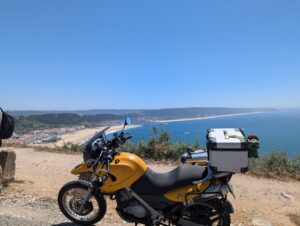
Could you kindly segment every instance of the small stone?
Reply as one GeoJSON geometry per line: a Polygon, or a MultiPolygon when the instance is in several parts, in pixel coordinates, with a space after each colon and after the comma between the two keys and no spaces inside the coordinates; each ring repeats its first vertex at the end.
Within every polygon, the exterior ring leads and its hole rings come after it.
{"type": "Polygon", "coordinates": [[[283,192],[282,191],[281,195],[286,198],[288,199],[292,199],[293,198],[289,193],[283,192]]]}
{"type": "Polygon", "coordinates": [[[244,209],[242,209],[242,213],[243,212],[247,214],[252,214],[250,212],[244,209]]]}
{"type": "Polygon", "coordinates": [[[272,226],[272,223],[269,221],[265,219],[259,218],[254,218],[256,219],[252,219],[252,225],[255,226],[272,226]]]}

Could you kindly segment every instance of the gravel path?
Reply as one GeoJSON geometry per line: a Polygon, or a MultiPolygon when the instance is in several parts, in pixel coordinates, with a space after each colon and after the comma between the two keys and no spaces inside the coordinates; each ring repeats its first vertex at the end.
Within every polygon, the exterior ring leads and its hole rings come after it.
{"type": "MultiPolygon", "coordinates": [[[[71,222],[61,213],[57,204],[56,198],[46,197],[37,197],[23,193],[18,191],[14,191],[4,195],[0,196],[0,225],[13,226],[73,226],[77,225],[71,222]]],[[[113,210],[113,206],[111,202],[108,202],[109,209],[105,218],[99,223],[97,225],[109,226],[114,225],[119,226],[128,224],[119,218],[113,219],[112,215],[114,215],[113,210]]]]}
{"type": "Polygon", "coordinates": [[[0,211],[1,225],[23,225],[38,225],[47,225],[60,224],[66,221],[62,215],[59,211],[55,199],[51,198],[35,198],[18,192],[12,196],[7,197],[1,196],[0,201],[0,211]]]}
{"type": "MultiPolygon", "coordinates": [[[[16,226],[54,225],[69,226],[74,225],[65,218],[60,211],[56,200],[57,194],[62,185],[77,178],[69,173],[73,167],[82,161],[82,155],[73,155],[42,152],[37,152],[32,149],[14,149],[17,155],[16,181],[7,188],[4,195],[0,195],[0,226],[16,226]]],[[[237,174],[233,176],[232,182],[236,193],[236,199],[229,197],[232,202],[235,209],[235,213],[232,217],[232,221],[235,226],[248,225],[253,225],[253,220],[272,222],[273,226],[294,225],[289,219],[288,214],[292,213],[300,215],[300,182],[287,182],[270,179],[260,178],[237,174]]],[[[115,203],[108,200],[108,210],[105,217],[98,225],[106,226],[110,225],[134,225],[128,224],[119,218],[115,211],[115,203]]],[[[166,165],[150,164],[149,167],[159,172],[168,171],[175,166],[166,165]]]]}

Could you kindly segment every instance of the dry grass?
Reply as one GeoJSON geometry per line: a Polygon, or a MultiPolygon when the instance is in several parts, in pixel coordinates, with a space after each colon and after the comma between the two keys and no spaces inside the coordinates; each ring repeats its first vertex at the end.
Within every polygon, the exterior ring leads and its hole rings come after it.
{"type": "Polygon", "coordinates": [[[79,145],[72,145],[74,144],[69,145],[69,143],[64,144],[62,147],[58,146],[52,147],[46,146],[28,145],[17,143],[13,143],[9,142],[11,143],[3,143],[2,148],[32,148],[37,151],[47,152],[65,154],[76,154],[81,153],[82,150],[79,145]]]}
{"type": "Polygon", "coordinates": [[[274,179],[282,181],[300,181],[300,175],[298,174],[291,174],[287,173],[283,174],[279,174],[275,172],[271,172],[266,170],[249,170],[251,171],[247,172],[247,175],[256,176],[254,177],[269,178],[274,179]]]}
{"type": "MultiPolygon", "coordinates": [[[[300,157],[296,157],[290,160],[285,152],[271,152],[259,159],[252,159],[250,162],[250,170],[247,174],[259,177],[272,178],[285,181],[300,181],[300,157]]],[[[123,149],[138,155],[149,162],[167,164],[179,164],[181,154],[187,149],[188,145],[183,143],[175,144],[171,142],[163,142],[158,140],[162,137],[158,136],[144,143],[133,143],[127,142],[123,149]]],[[[28,148],[33,148],[38,151],[69,154],[78,154],[82,153],[84,146],[65,142],[63,146],[48,147],[50,146],[23,145],[16,143],[10,143],[4,142],[3,147],[28,148]]],[[[169,140],[165,138],[166,139],[162,141],[169,140]]]]}
{"type": "Polygon", "coordinates": [[[266,155],[259,159],[252,159],[250,162],[250,169],[249,174],[254,176],[272,178],[283,180],[296,180],[300,181],[300,157],[296,157],[292,159],[288,158],[286,152],[270,152],[270,153],[266,155]]]}

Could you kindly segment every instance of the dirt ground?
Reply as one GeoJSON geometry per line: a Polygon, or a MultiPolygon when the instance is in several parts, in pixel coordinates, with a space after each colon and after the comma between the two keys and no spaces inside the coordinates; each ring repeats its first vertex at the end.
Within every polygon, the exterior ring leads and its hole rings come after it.
{"type": "MultiPolygon", "coordinates": [[[[28,219],[32,221],[29,225],[33,225],[32,222],[44,222],[47,226],[47,222],[53,225],[72,225],[63,223],[68,221],[59,211],[56,203],[56,199],[59,189],[66,183],[72,180],[76,180],[76,177],[69,173],[71,169],[82,161],[82,155],[73,155],[43,152],[38,152],[33,149],[20,149],[14,149],[17,155],[16,181],[8,186],[4,195],[0,196],[0,219],[6,219],[5,225],[10,225],[9,223],[11,218],[20,219],[28,219]],[[42,220],[37,216],[37,212],[44,210],[40,213],[43,215],[42,220]],[[54,220],[53,214],[58,215],[54,220]],[[49,209],[52,210],[48,213],[49,209]]],[[[236,199],[230,197],[235,210],[232,219],[232,225],[255,225],[254,221],[265,221],[265,225],[270,222],[274,225],[294,225],[287,216],[289,213],[300,214],[300,182],[287,182],[270,179],[253,177],[245,175],[237,174],[233,176],[232,181],[236,195],[236,199]]],[[[118,217],[114,210],[114,204],[108,200],[108,211],[107,215],[99,225],[111,224],[116,225],[125,225],[126,223],[118,217]]],[[[162,172],[167,171],[175,167],[171,165],[155,164],[150,164],[149,167],[158,172],[162,172]]],[[[15,223],[13,225],[19,225],[15,223]]]]}

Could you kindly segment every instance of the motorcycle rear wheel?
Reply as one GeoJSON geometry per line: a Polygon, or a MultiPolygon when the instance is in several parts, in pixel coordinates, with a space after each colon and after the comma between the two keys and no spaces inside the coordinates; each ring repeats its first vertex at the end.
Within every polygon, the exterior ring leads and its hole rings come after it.
{"type": "Polygon", "coordinates": [[[81,205],[88,191],[88,186],[81,183],[77,181],[72,181],[63,186],[60,191],[58,197],[58,204],[63,214],[69,219],[74,222],[78,224],[85,225],[92,225],[100,221],[104,216],[106,212],[107,205],[105,200],[102,194],[97,192],[94,192],[87,203],[82,211],[79,211],[81,205]],[[67,196],[70,192],[72,196],[75,194],[78,196],[73,197],[69,200],[67,200],[67,196]],[[96,208],[97,210],[90,218],[89,216],[96,208]]]}

